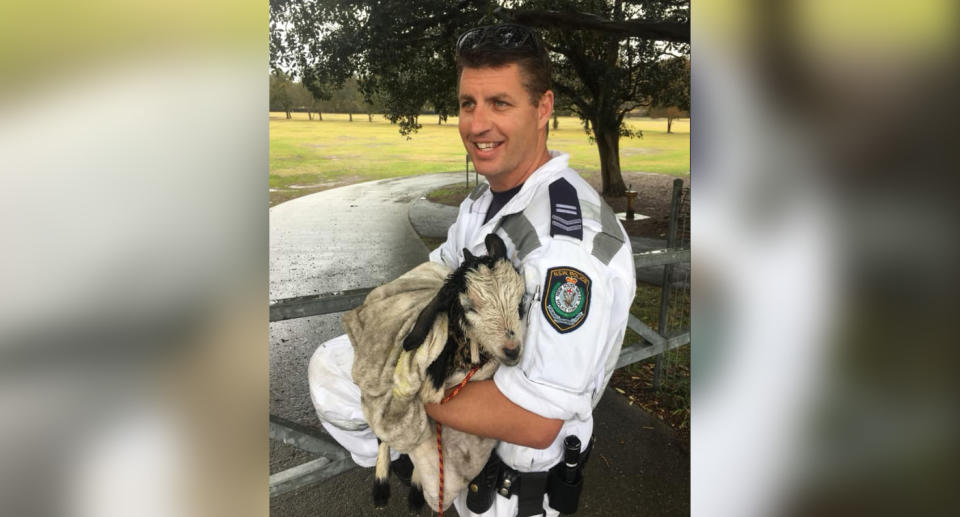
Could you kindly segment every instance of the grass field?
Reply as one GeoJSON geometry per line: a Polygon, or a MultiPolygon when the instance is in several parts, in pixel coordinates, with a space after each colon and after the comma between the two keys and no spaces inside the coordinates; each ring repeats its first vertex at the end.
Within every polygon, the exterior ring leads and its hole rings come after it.
{"type": "MultiPolygon", "coordinates": [[[[305,193],[350,183],[400,176],[463,170],[465,153],[457,128],[457,117],[452,117],[442,125],[437,125],[437,118],[428,114],[421,117],[422,129],[409,140],[399,134],[397,127],[379,115],[374,115],[373,122],[368,122],[366,114],[354,114],[354,122],[348,122],[346,114],[324,114],[324,121],[310,121],[305,113],[293,113],[293,119],[287,120],[283,113],[270,113],[270,187],[277,190],[294,189],[306,191],[288,195],[271,196],[271,204],[305,193]]],[[[673,125],[673,134],[666,134],[666,120],[638,118],[629,120],[630,126],[643,131],[643,138],[621,139],[621,166],[624,171],[639,171],[681,175],[689,174],[689,119],[676,120],[673,125]]],[[[551,129],[548,146],[571,154],[571,166],[582,172],[599,172],[599,158],[595,145],[591,144],[578,119],[571,117],[560,117],[558,130],[551,129]]]]}

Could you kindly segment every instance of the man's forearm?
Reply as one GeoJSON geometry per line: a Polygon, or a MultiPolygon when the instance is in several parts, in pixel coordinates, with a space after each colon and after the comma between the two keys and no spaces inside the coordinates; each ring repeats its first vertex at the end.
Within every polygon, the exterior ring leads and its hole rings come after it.
{"type": "Polygon", "coordinates": [[[433,419],[443,424],[465,432],[538,449],[546,448],[553,442],[563,424],[562,420],[545,418],[529,411],[513,403],[502,394],[492,380],[467,383],[458,395],[445,404],[425,404],[426,411],[433,419]]]}

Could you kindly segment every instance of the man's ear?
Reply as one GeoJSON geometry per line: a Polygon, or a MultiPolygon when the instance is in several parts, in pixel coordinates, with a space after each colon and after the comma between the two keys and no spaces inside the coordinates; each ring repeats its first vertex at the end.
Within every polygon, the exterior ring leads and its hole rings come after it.
{"type": "Polygon", "coordinates": [[[553,113],[554,103],[554,93],[550,90],[546,90],[540,99],[538,106],[538,127],[541,128],[546,127],[553,113]]]}

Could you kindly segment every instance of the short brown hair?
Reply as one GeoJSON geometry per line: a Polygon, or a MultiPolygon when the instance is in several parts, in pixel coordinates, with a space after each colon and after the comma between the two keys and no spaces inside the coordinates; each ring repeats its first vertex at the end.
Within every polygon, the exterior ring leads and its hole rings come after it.
{"type": "Polygon", "coordinates": [[[535,33],[525,26],[513,24],[501,24],[472,29],[462,34],[457,43],[456,62],[458,82],[464,68],[483,68],[487,67],[498,68],[516,63],[520,69],[523,79],[523,85],[530,96],[531,102],[535,107],[544,93],[551,88],[551,65],[549,57],[543,45],[535,33]]]}

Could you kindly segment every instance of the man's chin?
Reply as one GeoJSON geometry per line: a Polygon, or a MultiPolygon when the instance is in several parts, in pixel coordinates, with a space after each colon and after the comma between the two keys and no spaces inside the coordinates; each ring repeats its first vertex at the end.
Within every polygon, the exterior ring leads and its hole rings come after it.
{"type": "Polygon", "coordinates": [[[490,177],[498,174],[499,170],[489,164],[484,164],[482,163],[478,164],[474,162],[475,171],[489,181],[490,177]]]}

